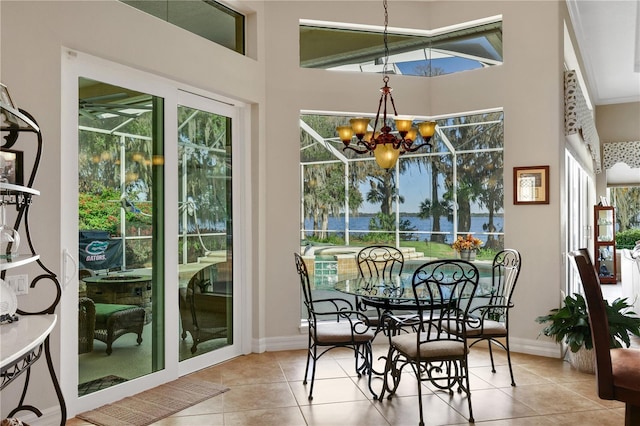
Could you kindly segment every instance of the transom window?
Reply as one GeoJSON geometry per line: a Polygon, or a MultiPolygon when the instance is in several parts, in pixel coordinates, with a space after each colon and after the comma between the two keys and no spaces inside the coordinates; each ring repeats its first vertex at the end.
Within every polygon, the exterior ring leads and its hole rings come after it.
{"type": "MultiPolygon", "coordinates": [[[[432,31],[399,29],[389,29],[388,34],[389,59],[387,68],[389,73],[419,76],[434,76],[459,72],[502,64],[503,60],[501,17],[492,17],[480,21],[432,31]]],[[[355,29],[346,24],[306,20],[300,22],[300,66],[304,68],[315,68],[333,70],[380,73],[384,66],[384,52],[382,28],[372,27],[355,29]]]]}
{"type": "Polygon", "coordinates": [[[241,14],[216,1],[210,0],[194,0],[190,1],[168,0],[120,0],[120,1],[154,16],[237,52],[241,54],[245,54],[245,39],[244,35],[245,17],[241,14]]]}

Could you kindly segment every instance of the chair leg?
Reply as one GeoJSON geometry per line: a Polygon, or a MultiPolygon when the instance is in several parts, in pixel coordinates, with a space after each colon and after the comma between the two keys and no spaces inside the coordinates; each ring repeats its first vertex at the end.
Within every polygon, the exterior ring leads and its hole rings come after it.
{"type": "Polygon", "coordinates": [[[312,346],[311,337],[309,336],[306,365],[305,369],[305,373],[303,381],[303,384],[307,385],[307,376],[309,368],[312,346]]]}
{"type": "Polygon", "coordinates": [[[414,369],[416,376],[418,387],[418,391],[419,413],[420,417],[419,426],[424,426],[423,414],[422,393],[422,386],[420,374],[420,365],[419,361],[415,360],[416,364],[414,365],[414,369]]]}
{"type": "Polygon", "coordinates": [[[494,362],[494,360],[492,350],[492,341],[491,339],[487,339],[488,346],[490,357],[492,370],[492,373],[496,373],[494,362]]]}
{"type": "Polygon", "coordinates": [[[373,355],[372,346],[370,342],[365,345],[365,362],[366,368],[365,372],[368,376],[368,386],[373,396],[374,400],[379,398],[372,388],[373,362],[373,355]]]}
{"type": "Polygon", "coordinates": [[[510,354],[509,338],[507,334],[506,341],[506,348],[508,363],[511,379],[511,386],[516,386],[514,379],[513,371],[512,366],[510,354]]]}
{"type": "MultiPolygon", "coordinates": [[[[313,363],[311,375],[311,382],[308,400],[312,400],[313,398],[312,393],[313,395],[314,382],[316,369],[317,359],[317,347],[314,343],[313,348],[313,353],[312,357],[313,359],[313,363]]],[[[308,372],[305,372],[305,378],[307,373],[308,372]]]]}
{"type": "Polygon", "coordinates": [[[625,426],[635,426],[640,425],[640,405],[633,405],[627,402],[625,410],[625,426]]]}
{"type": "Polygon", "coordinates": [[[469,419],[468,419],[470,423],[474,423],[475,422],[472,409],[471,396],[469,373],[467,361],[465,360],[466,361],[461,361],[461,367],[465,377],[466,381],[466,391],[468,403],[469,413],[469,419]]]}

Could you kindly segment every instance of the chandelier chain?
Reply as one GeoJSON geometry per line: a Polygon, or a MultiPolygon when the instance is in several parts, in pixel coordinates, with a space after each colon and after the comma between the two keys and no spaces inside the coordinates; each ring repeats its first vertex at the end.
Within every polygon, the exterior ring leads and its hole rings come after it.
{"type": "Polygon", "coordinates": [[[384,12],[384,29],[383,33],[384,53],[385,57],[384,58],[383,72],[383,76],[386,76],[387,74],[389,56],[388,39],[388,30],[387,32],[388,24],[388,9],[387,0],[383,0],[384,12]]]}

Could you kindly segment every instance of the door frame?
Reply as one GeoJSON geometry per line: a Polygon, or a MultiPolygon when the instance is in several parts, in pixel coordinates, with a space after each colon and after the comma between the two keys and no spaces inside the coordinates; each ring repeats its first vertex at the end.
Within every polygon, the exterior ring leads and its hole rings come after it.
{"type": "Polygon", "coordinates": [[[61,54],[61,138],[64,142],[61,147],[61,218],[70,218],[61,220],[61,281],[64,290],[60,304],[60,382],[67,405],[68,417],[157,386],[194,371],[251,351],[251,332],[252,316],[251,309],[241,309],[242,306],[252,306],[251,265],[251,173],[250,139],[250,107],[245,103],[208,92],[162,77],[67,48],[63,48],[61,54]],[[81,397],[77,396],[78,374],[77,318],[78,294],[77,259],[78,235],[77,213],[78,209],[78,80],[80,76],[124,87],[129,87],[164,99],[164,167],[165,214],[165,327],[164,368],[121,385],[81,397]],[[177,243],[178,227],[178,178],[177,146],[171,143],[177,137],[177,104],[183,93],[190,93],[220,104],[233,113],[232,122],[233,178],[232,183],[234,235],[233,277],[234,285],[234,344],[215,356],[201,356],[193,359],[204,358],[197,362],[179,363],[178,342],[180,335],[177,285],[178,279],[178,262],[177,243]]]}

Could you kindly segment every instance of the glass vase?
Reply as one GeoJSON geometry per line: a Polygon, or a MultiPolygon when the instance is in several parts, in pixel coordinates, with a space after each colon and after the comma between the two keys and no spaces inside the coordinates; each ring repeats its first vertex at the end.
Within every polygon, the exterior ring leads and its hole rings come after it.
{"type": "Polygon", "coordinates": [[[2,221],[0,224],[0,258],[5,259],[9,259],[14,258],[18,255],[18,251],[20,243],[20,237],[17,231],[8,224],[6,220],[6,206],[3,202],[0,206],[0,220],[2,221]]]}

